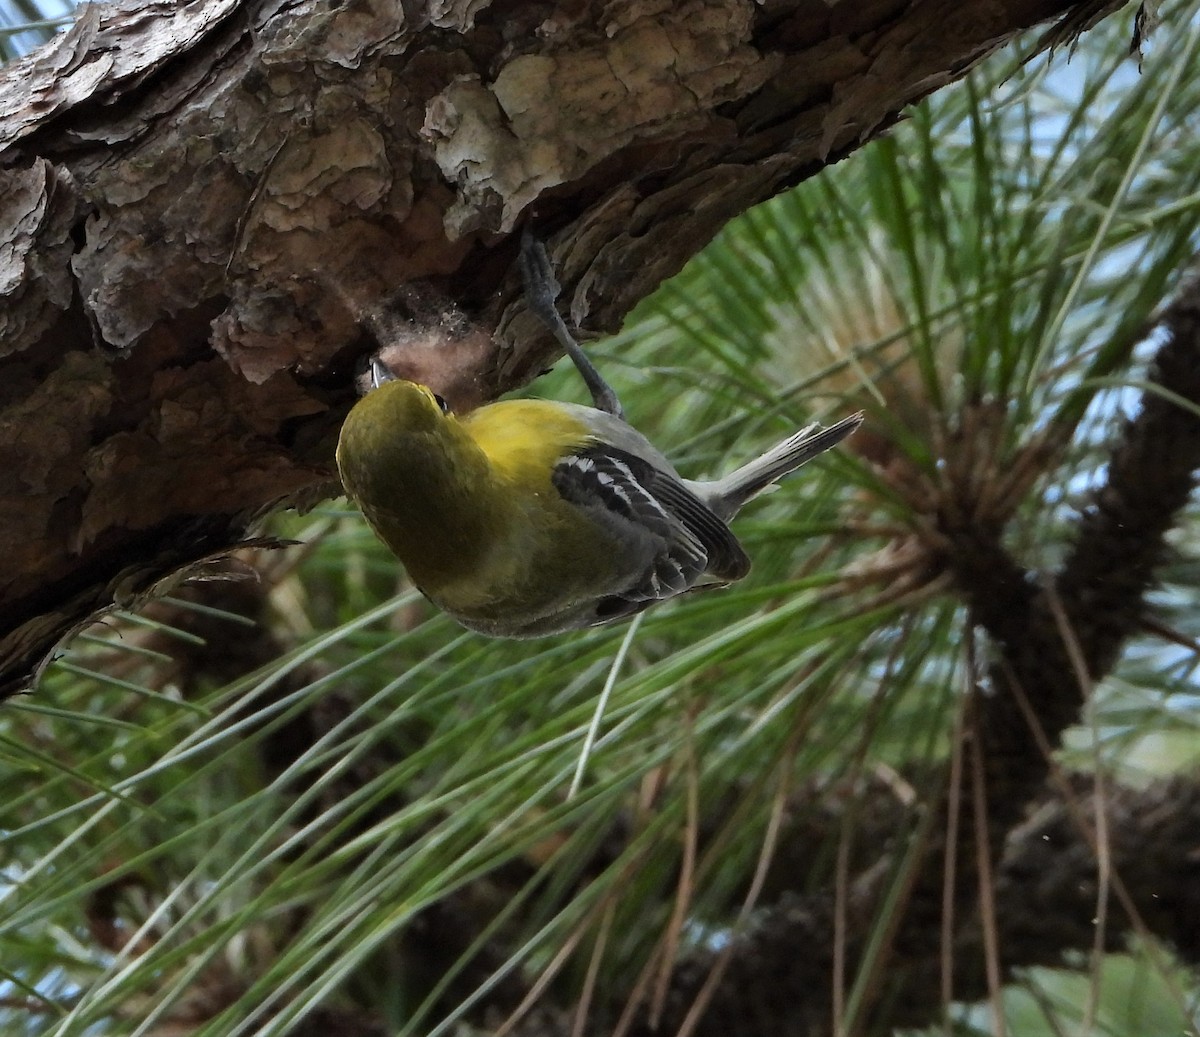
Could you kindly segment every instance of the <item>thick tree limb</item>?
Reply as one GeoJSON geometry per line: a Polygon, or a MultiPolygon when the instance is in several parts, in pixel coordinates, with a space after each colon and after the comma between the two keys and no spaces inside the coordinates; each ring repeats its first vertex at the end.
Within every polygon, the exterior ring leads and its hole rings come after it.
{"type": "Polygon", "coordinates": [[[636,300],[677,269],[730,218],[879,134],[910,103],[951,80],[1018,31],[1048,18],[1077,25],[1112,8],[1099,0],[1000,0],[840,3],[811,0],[689,0],[678,5],[636,0],[592,6],[509,0],[486,2],[211,0],[127,0],[86,9],[75,29],[0,75],[0,423],[7,463],[0,467],[0,687],[11,690],[32,676],[59,638],[113,601],[135,600],[176,568],[237,542],[255,516],[283,501],[330,493],[330,443],[349,399],[353,362],[378,336],[401,345],[405,369],[465,408],[533,376],[547,361],[551,345],[520,305],[513,229],[532,218],[550,236],[575,322],[610,331],[636,300]]]}

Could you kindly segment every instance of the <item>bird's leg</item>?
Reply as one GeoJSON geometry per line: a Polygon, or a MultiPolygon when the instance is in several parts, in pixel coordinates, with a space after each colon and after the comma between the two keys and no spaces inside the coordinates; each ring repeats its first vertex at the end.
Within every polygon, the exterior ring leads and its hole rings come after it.
{"type": "Polygon", "coordinates": [[[548,326],[581,375],[590,392],[596,408],[618,417],[623,417],[623,409],[615,392],[596,369],[567,327],[555,304],[561,287],[554,276],[548,255],[542,244],[527,230],[522,234],[520,262],[527,303],[534,314],[548,326]]]}

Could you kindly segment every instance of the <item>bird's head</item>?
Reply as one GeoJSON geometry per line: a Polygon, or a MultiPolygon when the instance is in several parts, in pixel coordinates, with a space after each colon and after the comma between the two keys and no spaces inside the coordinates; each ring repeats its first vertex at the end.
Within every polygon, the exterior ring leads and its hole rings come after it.
{"type": "Polygon", "coordinates": [[[408,431],[412,432],[435,431],[443,425],[450,413],[446,400],[424,385],[400,379],[385,381],[374,389],[356,405],[355,411],[362,410],[382,417],[393,431],[408,431]]]}
{"type": "Polygon", "coordinates": [[[356,497],[371,483],[381,479],[398,478],[405,469],[440,463],[444,445],[448,440],[461,438],[444,399],[425,386],[403,379],[390,379],[372,389],[353,406],[342,427],[337,452],[337,462],[347,488],[356,497]]]}

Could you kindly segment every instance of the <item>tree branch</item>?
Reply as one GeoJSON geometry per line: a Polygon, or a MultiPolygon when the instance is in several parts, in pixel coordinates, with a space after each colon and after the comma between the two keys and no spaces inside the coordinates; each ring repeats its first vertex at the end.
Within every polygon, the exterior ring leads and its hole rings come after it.
{"type": "Polygon", "coordinates": [[[533,218],[551,242],[574,322],[611,331],[633,304],[707,242],[729,218],[834,161],[891,125],[905,106],[953,79],[1017,32],[1051,17],[1072,26],[1111,9],[1100,0],[923,0],[898,8],[888,0],[834,6],[803,0],[695,0],[669,5],[643,0],[591,6],[520,0],[482,2],[208,0],[129,0],[85,9],[77,26],[36,54],[0,72],[0,225],[12,247],[0,256],[0,417],[9,450],[0,472],[0,690],[27,682],[58,640],[113,601],[136,601],[177,568],[236,543],[256,516],[281,503],[331,493],[330,446],[352,394],[353,361],[382,336],[405,354],[402,369],[465,409],[534,376],[554,349],[520,301],[514,230],[533,218]]]}

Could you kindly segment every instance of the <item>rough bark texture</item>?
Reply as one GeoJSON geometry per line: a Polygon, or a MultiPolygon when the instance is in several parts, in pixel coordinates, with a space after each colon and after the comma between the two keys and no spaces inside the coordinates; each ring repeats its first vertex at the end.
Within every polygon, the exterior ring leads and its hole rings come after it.
{"type": "Polygon", "coordinates": [[[531,0],[195,0],[128,0],[85,9],[73,30],[0,74],[0,543],[0,688],[10,691],[30,678],[60,638],[102,608],[138,598],[171,572],[240,541],[253,518],[276,504],[329,494],[331,444],[350,397],[354,361],[379,338],[399,345],[402,368],[465,408],[529,378],[548,362],[551,345],[519,302],[514,229],[531,220],[550,239],[573,321],[592,330],[612,330],[632,304],[678,268],[730,218],[877,135],[910,103],[953,79],[1019,30],[1048,19],[1070,30],[1112,7],[1097,0],[878,0],[830,4],[823,0],[705,0],[554,3],[531,0]]]}

